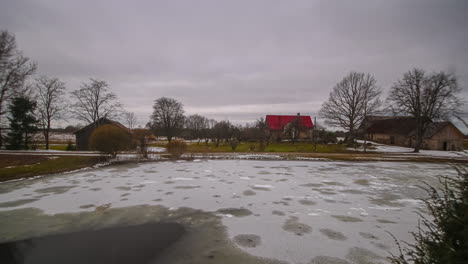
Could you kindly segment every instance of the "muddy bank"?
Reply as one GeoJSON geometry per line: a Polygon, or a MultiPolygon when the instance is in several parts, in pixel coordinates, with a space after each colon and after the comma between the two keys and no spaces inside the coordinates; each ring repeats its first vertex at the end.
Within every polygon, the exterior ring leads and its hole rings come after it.
{"type": "Polygon", "coordinates": [[[171,210],[161,206],[142,205],[120,208],[113,208],[100,211],[49,215],[45,214],[39,209],[29,208],[0,212],[0,259],[2,263],[205,263],[209,262],[218,263],[281,263],[277,261],[252,256],[242,251],[227,237],[226,228],[222,225],[220,217],[214,214],[188,208],[180,208],[176,210],[171,210]]]}

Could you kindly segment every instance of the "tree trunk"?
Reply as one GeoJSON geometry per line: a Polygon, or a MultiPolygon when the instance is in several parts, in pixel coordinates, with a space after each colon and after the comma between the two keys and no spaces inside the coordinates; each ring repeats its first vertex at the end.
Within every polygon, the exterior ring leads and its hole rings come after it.
{"type": "Polygon", "coordinates": [[[354,146],[354,128],[350,128],[348,139],[348,145],[350,146],[354,146]]]}
{"type": "Polygon", "coordinates": [[[415,147],[413,152],[415,153],[419,153],[420,151],[420,147],[422,142],[421,141],[418,137],[416,140],[416,142],[415,147]]]}
{"type": "Polygon", "coordinates": [[[47,126],[43,131],[44,138],[45,142],[45,149],[48,150],[49,150],[49,137],[50,125],[50,121],[47,126]]]}
{"type": "Polygon", "coordinates": [[[50,118],[47,122],[47,127],[45,132],[44,130],[45,134],[46,148],[46,150],[49,150],[49,134],[51,125],[50,122],[50,118]]]}
{"type": "Polygon", "coordinates": [[[413,152],[415,153],[419,153],[421,145],[422,145],[423,135],[423,126],[422,122],[420,118],[417,118],[416,123],[417,123],[416,130],[416,138],[415,147],[413,152]]]}
{"type": "Polygon", "coordinates": [[[28,147],[28,134],[26,131],[24,141],[24,149],[26,149],[27,151],[28,147]]]}
{"type": "Polygon", "coordinates": [[[367,150],[367,133],[364,133],[364,152],[368,151],[367,150]]]}
{"type": "Polygon", "coordinates": [[[2,88],[2,91],[0,95],[0,149],[3,145],[3,138],[1,126],[2,126],[2,116],[3,118],[2,112],[3,108],[2,108],[4,100],[6,89],[4,88],[2,88]]]}
{"type": "Polygon", "coordinates": [[[47,150],[49,150],[49,133],[47,129],[45,131],[44,129],[43,135],[44,133],[45,145],[46,143],[45,148],[47,150]]]}
{"type": "Polygon", "coordinates": [[[416,134],[416,140],[415,147],[413,152],[415,153],[419,153],[420,152],[420,148],[422,144],[422,136],[420,131],[419,130],[416,134]]]}

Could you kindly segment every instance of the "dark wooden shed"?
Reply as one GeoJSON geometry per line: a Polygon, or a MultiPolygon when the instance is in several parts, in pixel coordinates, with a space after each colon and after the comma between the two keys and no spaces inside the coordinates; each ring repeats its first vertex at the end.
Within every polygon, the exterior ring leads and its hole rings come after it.
{"type": "Polygon", "coordinates": [[[120,123],[116,121],[110,120],[106,118],[101,118],[95,122],[90,124],[75,132],[76,142],[76,150],[83,151],[90,150],[89,147],[89,138],[93,131],[99,127],[108,124],[113,125],[130,133],[130,130],[126,127],[120,123]]]}

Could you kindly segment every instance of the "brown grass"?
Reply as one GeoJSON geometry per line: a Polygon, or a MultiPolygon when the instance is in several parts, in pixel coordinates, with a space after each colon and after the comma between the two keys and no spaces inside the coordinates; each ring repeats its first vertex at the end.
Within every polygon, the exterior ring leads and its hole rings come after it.
{"type": "Polygon", "coordinates": [[[30,155],[26,154],[22,155],[0,154],[0,181],[5,181],[20,178],[29,177],[46,174],[57,173],[78,169],[91,166],[101,161],[101,157],[81,156],[60,156],[46,155],[48,156],[30,155]]]}

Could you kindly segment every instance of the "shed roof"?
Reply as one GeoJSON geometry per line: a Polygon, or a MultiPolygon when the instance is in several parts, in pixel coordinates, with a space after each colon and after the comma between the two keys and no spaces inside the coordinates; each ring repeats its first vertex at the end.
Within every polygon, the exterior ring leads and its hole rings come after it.
{"type": "Polygon", "coordinates": [[[304,128],[313,128],[313,124],[310,116],[286,115],[266,115],[266,122],[270,130],[282,130],[287,124],[292,122],[297,118],[299,118],[300,122],[300,126],[304,128]]]}
{"type": "Polygon", "coordinates": [[[107,124],[111,124],[116,126],[126,131],[131,132],[127,127],[116,121],[111,120],[106,118],[102,118],[86,126],[75,132],[73,133],[78,134],[80,134],[84,132],[97,127],[101,125],[107,124]]]}

